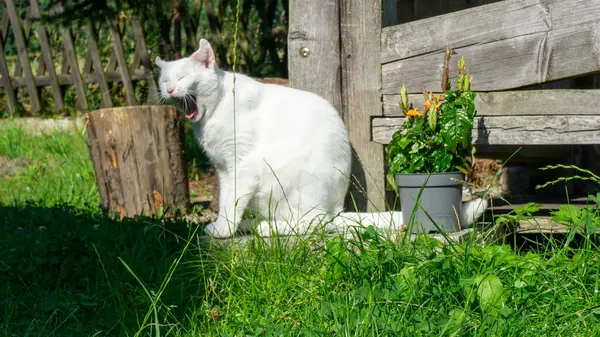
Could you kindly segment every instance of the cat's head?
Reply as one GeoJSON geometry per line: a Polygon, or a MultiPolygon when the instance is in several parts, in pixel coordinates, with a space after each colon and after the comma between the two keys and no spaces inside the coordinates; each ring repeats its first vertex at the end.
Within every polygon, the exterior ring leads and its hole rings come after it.
{"type": "Polygon", "coordinates": [[[217,66],[214,52],[209,42],[202,38],[199,43],[199,49],[188,57],[173,61],[165,61],[157,56],[154,63],[160,68],[159,86],[160,90],[160,94],[163,99],[180,99],[185,107],[185,116],[192,121],[197,121],[201,119],[204,109],[199,109],[199,106],[202,102],[203,98],[214,97],[214,93],[218,88],[217,66]]]}

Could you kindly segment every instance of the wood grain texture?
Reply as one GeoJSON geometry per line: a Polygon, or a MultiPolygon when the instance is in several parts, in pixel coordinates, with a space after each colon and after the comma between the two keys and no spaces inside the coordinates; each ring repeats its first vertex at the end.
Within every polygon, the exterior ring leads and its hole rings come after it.
{"type": "MultiPolygon", "coordinates": [[[[575,116],[588,115],[600,115],[600,90],[570,89],[560,90],[534,90],[491,92],[478,92],[475,101],[478,117],[489,116],[520,116],[571,115],[575,116]]],[[[399,107],[400,95],[383,95],[383,110],[385,116],[397,116],[402,115],[399,107]]],[[[423,108],[424,99],[422,94],[409,94],[409,101],[413,103],[415,107],[423,108]]]]}
{"type": "Polygon", "coordinates": [[[183,146],[183,122],[181,117],[173,107],[163,106],[131,106],[119,108],[110,108],[93,111],[87,114],[88,147],[95,169],[97,186],[102,200],[103,207],[117,213],[120,217],[155,214],[162,208],[172,214],[179,211],[185,214],[189,211],[189,188],[183,146]]]}
{"type": "Polygon", "coordinates": [[[438,90],[445,47],[453,48],[457,53],[451,62],[450,75],[456,76],[456,62],[459,56],[465,56],[468,68],[474,77],[473,90],[486,91],[510,89],[600,71],[600,12],[600,0],[507,0],[436,17],[385,28],[382,32],[382,89],[384,94],[399,93],[401,83],[406,83],[408,91],[414,93],[419,92],[422,87],[438,90]]]}
{"type": "MultiPolygon", "coordinates": [[[[536,218],[525,220],[521,220],[516,230],[517,233],[522,234],[552,233],[560,233],[564,234],[569,233],[572,227],[552,220],[548,217],[534,217],[536,218]]],[[[600,227],[596,231],[597,234],[600,234],[600,227]]]]}
{"type": "Polygon", "coordinates": [[[340,57],[339,0],[289,0],[289,6],[288,61],[290,86],[296,88],[316,93],[327,100],[341,113],[342,109],[341,98],[340,57]],[[301,48],[308,48],[310,53],[306,58],[300,54],[301,48]]]}
{"type": "Polygon", "coordinates": [[[380,64],[381,1],[345,0],[340,2],[340,24],[342,72],[342,113],[354,152],[353,166],[350,193],[351,205],[355,204],[359,211],[385,211],[385,188],[383,160],[383,147],[371,141],[371,133],[368,127],[372,116],[382,116],[380,64]]]}
{"type": "MultiPolygon", "coordinates": [[[[472,142],[477,145],[547,145],[578,144],[600,144],[600,114],[593,116],[571,116],[567,115],[531,116],[479,116],[475,118],[475,126],[472,133],[472,142]]],[[[405,117],[386,117],[373,119],[372,123],[373,141],[383,144],[389,144],[393,134],[405,121],[405,117]]]]}

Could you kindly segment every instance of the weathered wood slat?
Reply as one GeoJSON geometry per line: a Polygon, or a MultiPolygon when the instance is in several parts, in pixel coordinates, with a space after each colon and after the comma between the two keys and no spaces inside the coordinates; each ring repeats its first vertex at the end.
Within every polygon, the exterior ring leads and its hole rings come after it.
{"type": "Polygon", "coordinates": [[[124,54],[120,33],[114,26],[110,25],[109,30],[112,41],[113,51],[114,49],[116,58],[123,81],[123,83],[126,95],[126,101],[128,105],[133,105],[137,104],[137,100],[136,100],[133,86],[124,54]]]}
{"type": "Polygon", "coordinates": [[[64,29],[62,32],[62,36],[63,40],[65,57],[69,66],[70,70],[70,76],[76,91],[77,97],[77,105],[78,109],[83,110],[87,109],[87,100],[79,67],[77,58],[75,52],[75,48],[73,43],[70,29],[64,29]]]}
{"type": "MultiPolygon", "coordinates": [[[[143,69],[139,69],[136,71],[132,72],[131,77],[132,80],[145,80],[151,75],[148,70],[143,69]]],[[[76,85],[72,78],[70,74],[58,74],[58,79],[59,85],[76,85]]],[[[105,77],[107,82],[122,82],[121,74],[118,72],[112,71],[114,72],[105,73],[105,77]]],[[[49,76],[45,75],[43,76],[36,76],[36,85],[41,86],[47,86],[51,84],[49,76]]],[[[82,74],[83,81],[88,84],[93,83],[97,83],[97,74],[82,74]]],[[[13,78],[15,87],[24,87],[27,85],[27,81],[22,77],[13,78]]]]}
{"type": "MultiPolygon", "coordinates": [[[[92,65],[92,61],[90,53],[90,52],[89,48],[88,50],[85,57],[84,64],[82,70],[82,74],[89,73],[91,73],[92,65]]],[[[86,31],[87,33],[87,29],[86,27],[86,31]]]]}
{"type": "Polygon", "coordinates": [[[515,36],[536,34],[547,31],[548,25],[546,10],[540,4],[540,0],[529,0],[521,1],[507,0],[501,2],[469,9],[440,16],[409,22],[399,25],[382,28],[382,35],[381,60],[383,64],[431,53],[443,53],[446,47],[455,48],[508,39],[515,36]]]}
{"type": "Polygon", "coordinates": [[[109,57],[109,61],[106,68],[106,72],[111,72],[116,70],[117,66],[116,54],[114,50],[115,49],[111,49],[110,55],[109,57]]]}
{"type": "MultiPolygon", "coordinates": [[[[562,90],[534,90],[491,92],[478,92],[475,101],[478,117],[489,116],[497,116],[572,115],[576,116],[587,115],[600,115],[600,90],[587,90],[566,89],[562,90]]],[[[400,95],[383,95],[383,110],[385,116],[395,116],[402,115],[399,107],[400,95]]],[[[424,98],[422,94],[409,94],[409,100],[416,107],[423,109],[424,98]]]]}
{"type": "MultiPolygon", "coordinates": [[[[507,0],[441,16],[385,28],[382,34],[382,89],[384,94],[398,94],[402,83],[406,83],[409,92],[418,93],[423,86],[431,90],[439,90],[444,51],[446,47],[452,48],[461,56],[465,56],[469,70],[474,75],[473,88],[479,91],[488,91],[510,89],[600,71],[600,40],[598,32],[600,28],[600,0],[579,1],[561,0],[507,0]]],[[[451,64],[450,74],[456,74],[456,56],[451,64]]]]}
{"type": "Polygon", "coordinates": [[[358,209],[370,211],[385,210],[385,186],[383,160],[383,146],[370,141],[370,132],[364,125],[370,125],[371,116],[382,116],[381,100],[380,53],[381,25],[381,1],[345,0],[340,2],[341,67],[342,71],[342,113],[354,152],[350,195],[354,200],[358,209]]]}
{"type": "Polygon", "coordinates": [[[11,78],[6,62],[4,54],[4,46],[3,48],[4,43],[0,41],[0,73],[2,76],[1,80],[4,90],[4,94],[6,95],[8,102],[8,106],[11,117],[16,111],[17,104],[16,97],[11,78]]]}
{"type": "Polygon", "coordinates": [[[289,83],[291,87],[316,93],[327,100],[341,113],[342,109],[341,100],[340,58],[339,11],[339,0],[326,0],[322,5],[316,6],[314,1],[298,0],[290,0],[289,5],[290,12],[288,42],[289,83]],[[302,55],[302,48],[306,48],[309,54],[305,56],[302,55]]]}
{"type": "MultiPolygon", "coordinates": [[[[41,52],[43,57],[40,63],[44,65],[43,69],[40,65],[40,75],[43,75],[47,70],[52,90],[54,101],[54,110],[59,111],[63,109],[63,98],[61,89],[59,85],[56,71],[54,65],[47,33],[43,26],[37,25],[36,30],[40,43],[41,52]]],[[[36,19],[41,17],[38,1],[36,0],[30,0],[30,9],[32,18],[36,19]]]]}
{"type": "MultiPolygon", "coordinates": [[[[472,140],[474,144],[481,145],[552,145],[575,144],[600,144],[600,115],[588,116],[550,115],[552,116],[505,116],[475,117],[475,127],[472,133],[472,140]]],[[[386,117],[382,118],[374,118],[372,122],[372,129],[373,141],[382,144],[389,144],[393,134],[405,121],[405,117],[386,117]]]]}
{"type": "Polygon", "coordinates": [[[27,88],[31,103],[31,110],[34,112],[40,111],[41,107],[39,97],[32,70],[30,66],[29,60],[26,48],[26,44],[19,19],[13,0],[6,0],[6,10],[9,16],[17,48],[20,63],[27,81],[27,88]]]}
{"type": "MultiPolygon", "coordinates": [[[[112,103],[106,77],[99,54],[99,49],[96,37],[96,33],[91,25],[92,24],[86,24],[86,31],[88,35],[88,56],[90,60],[90,67],[93,65],[95,72],[96,77],[96,81],[99,85],[100,90],[101,94],[101,107],[106,108],[112,107],[112,103]]],[[[84,76],[88,73],[84,71],[84,76]]]]}
{"type": "MultiPolygon", "coordinates": [[[[522,234],[552,233],[560,233],[562,234],[569,233],[571,230],[570,226],[557,222],[553,221],[550,217],[536,217],[532,219],[521,220],[516,230],[517,233],[522,234]]],[[[600,234],[600,227],[596,231],[597,234],[600,234]]]]}
{"type": "Polygon", "coordinates": [[[0,25],[1,25],[2,40],[5,41],[8,35],[8,31],[9,23],[10,23],[8,14],[6,10],[4,10],[1,21],[0,25]]]}

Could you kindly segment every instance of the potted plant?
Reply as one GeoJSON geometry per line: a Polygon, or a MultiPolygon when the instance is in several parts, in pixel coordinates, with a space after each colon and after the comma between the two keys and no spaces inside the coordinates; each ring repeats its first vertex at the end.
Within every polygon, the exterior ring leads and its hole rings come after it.
{"type": "Polygon", "coordinates": [[[406,117],[406,121],[394,135],[386,150],[386,158],[390,166],[386,179],[399,194],[404,224],[412,224],[412,232],[427,232],[438,230],[448,232],[457,231],[462,205],[462,186],[465,176],[471,169],[474,162],[474,148],[471,142],[471,134],[475,112],[475,93],[469,88],[472,78],[467,72],[463,56],[458,63],[458,76],[454,91],[448,80],[448,62],[452,52],[447,50],[442,80],[442,93],[438,95],[423,90],[425,101],[423,108],[415,107],[409,102],[405,85],[401,91],[400,109],[406,117]]]}

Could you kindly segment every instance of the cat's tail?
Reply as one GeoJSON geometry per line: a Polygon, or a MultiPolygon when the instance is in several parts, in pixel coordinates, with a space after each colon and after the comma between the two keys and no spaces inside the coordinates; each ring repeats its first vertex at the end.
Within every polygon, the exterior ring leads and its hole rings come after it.
{"type": "MultiPolygon", "coordinates": [[[[378,229],[386,231],[400,231],[403,224],[402,215],[402,211],[390,211],[386,212],[369,212],[365,213],[343,212],[332,219],[329,229],[334,230],[341,230],[349,228],[354,228],[367,227],[371,225],[378,229]]],[[[489,200],[480,198],[465,202],[462,206],[462,210],[460,218],[460,227],[463,229],[472,227],[476,220],[488,209],[489,200]]]]}

